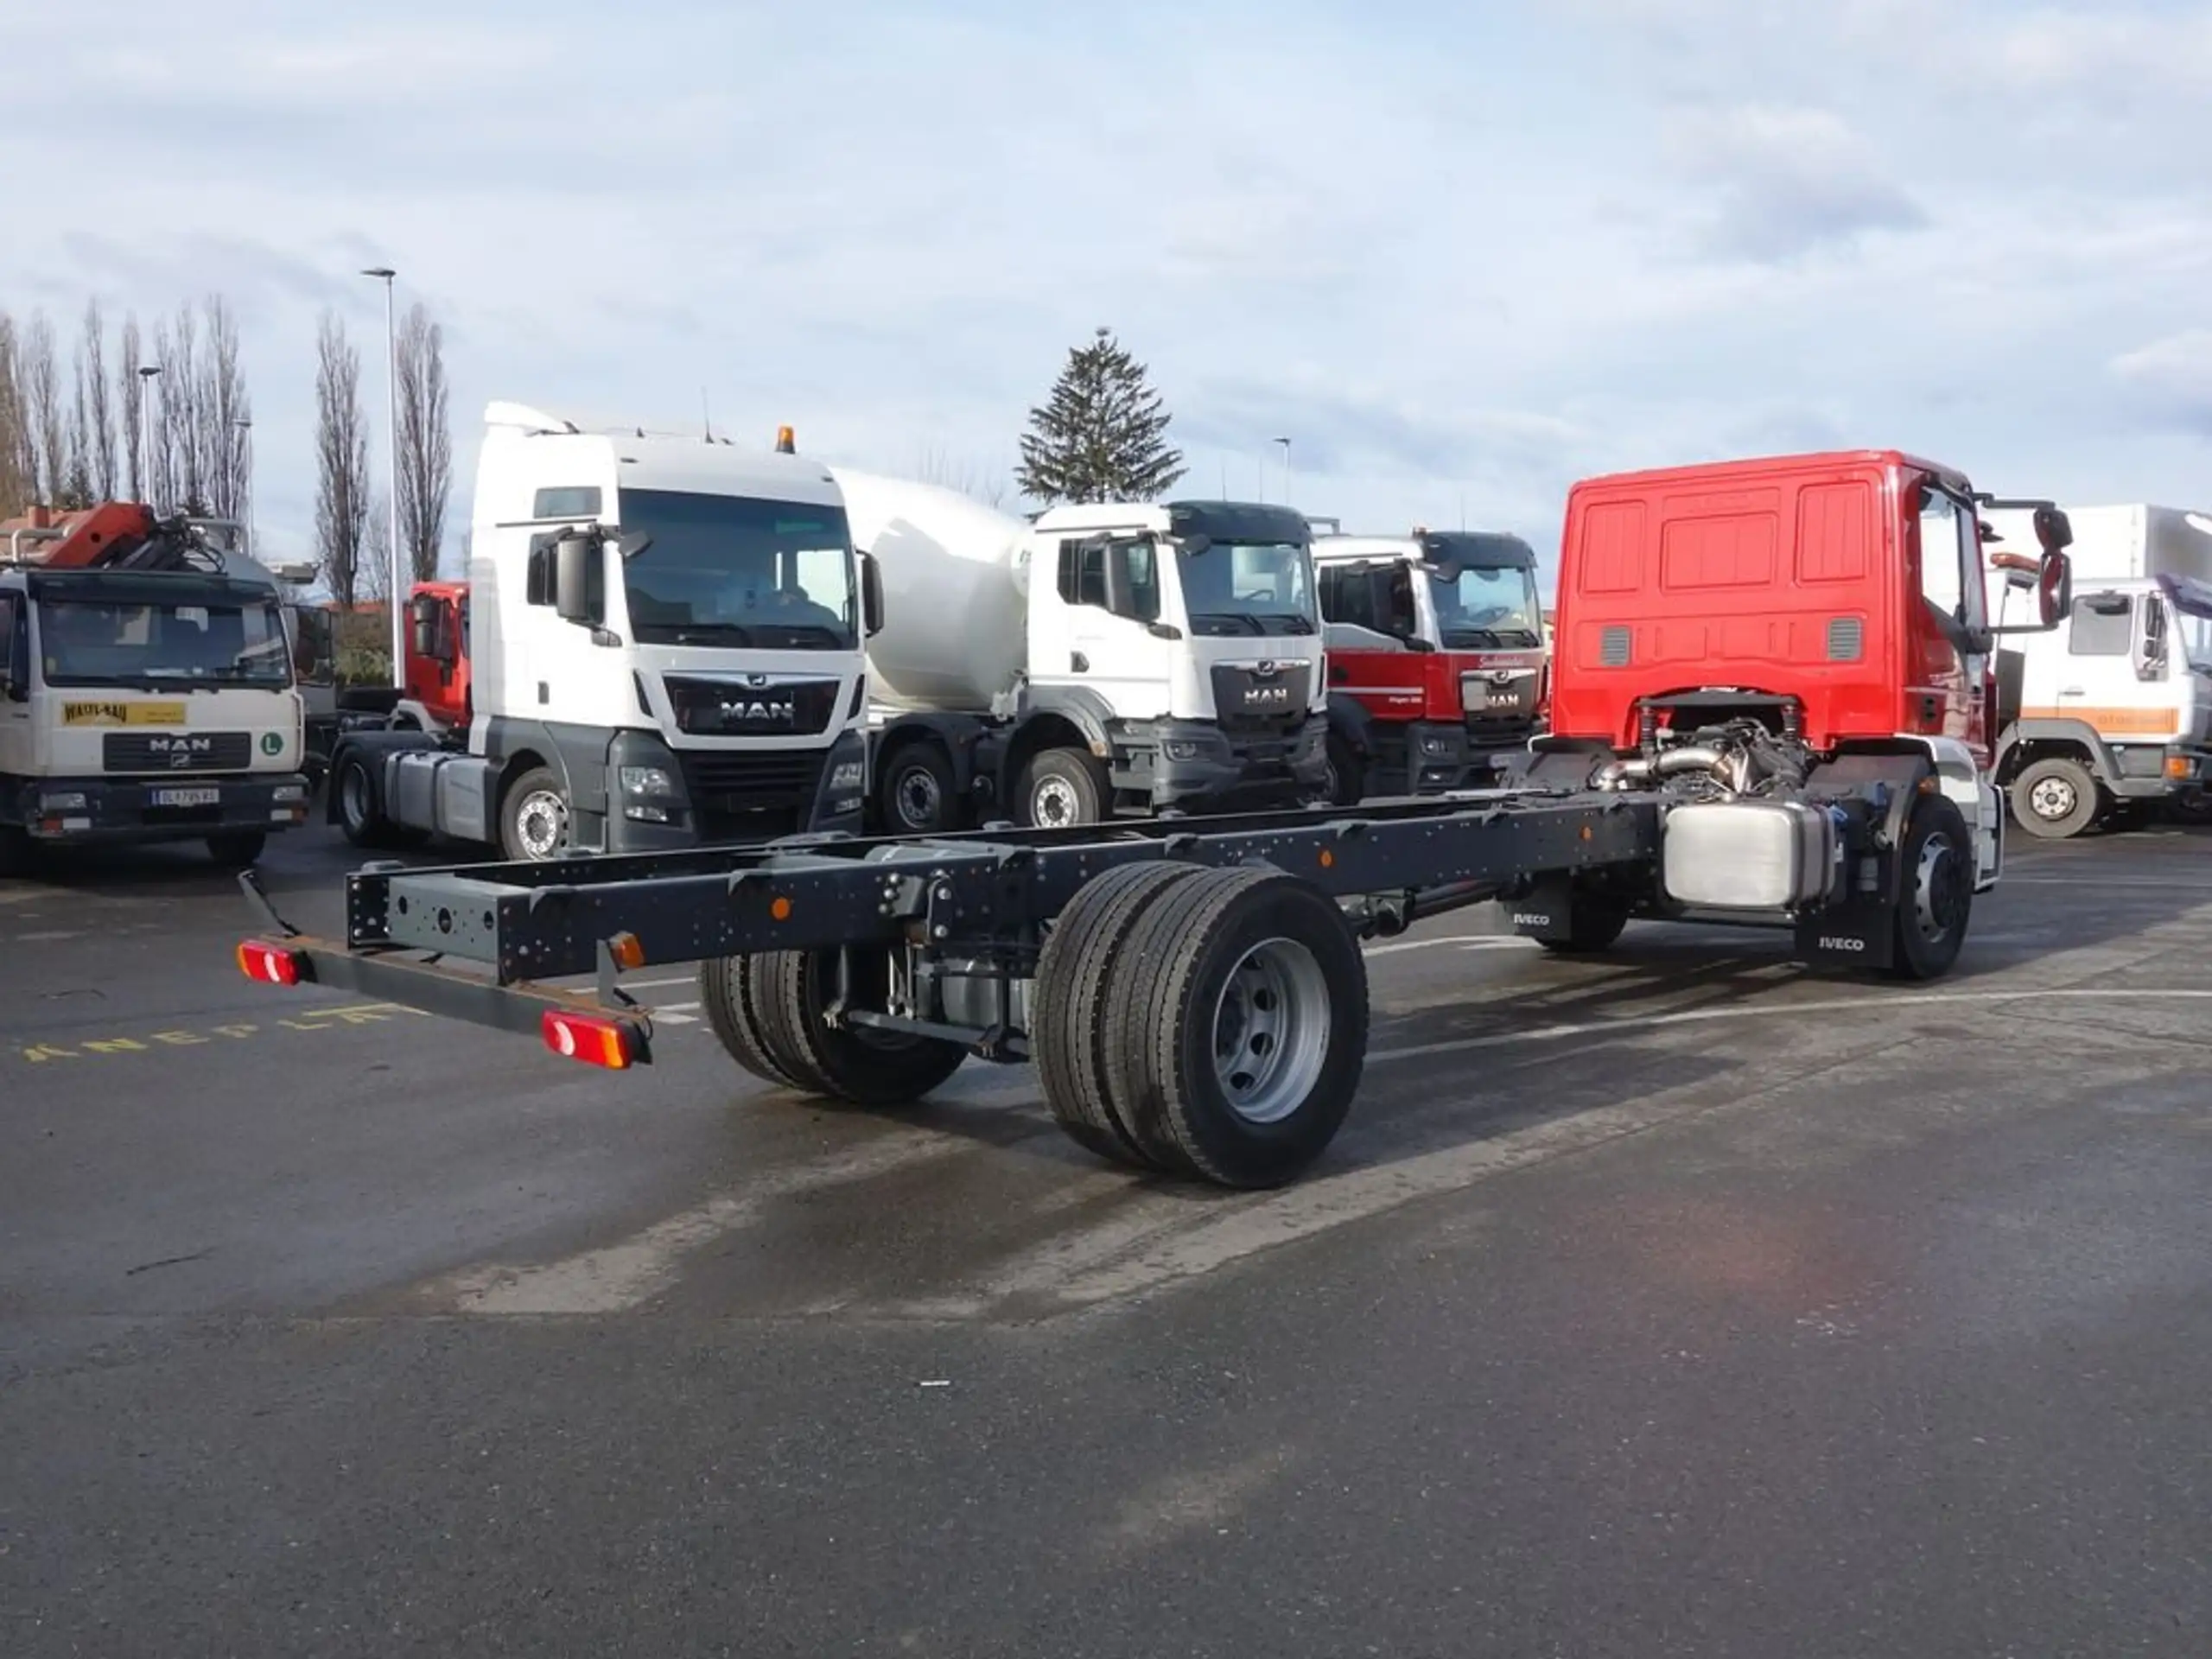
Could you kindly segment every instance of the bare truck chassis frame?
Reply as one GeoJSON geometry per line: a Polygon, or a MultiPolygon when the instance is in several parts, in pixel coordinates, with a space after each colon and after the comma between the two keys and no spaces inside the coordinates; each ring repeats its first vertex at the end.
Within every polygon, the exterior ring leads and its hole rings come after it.
{"type": "Polygon", "coordinates": [[[1105,1155],[1242,1186],[1287,1181],[1327,1144],[1348,1109],[1364,1058],[1368,1006],[1359,938],[1398,932],[1421,917],[1622,866],[1649,870],[1658,856],[1662,802],[1650,796],[1521,789],[1435,799],[1191,820],[874,839],[800,836],[760,847],[429,868],[373,862],[347,878],[345,943],[312,939],[283,922],[250,874],[242,884],[271,933],[240,946],[240,963],[254,978],[345,988],[426,1013],[543,1037],[556,1052],[620,1068],[652,1059],[652,1015],[624,990],[620,976],[646,965],[698,962],[709,1018],[733,1057],[766,1079],[859,1104],[891,1105],[934,1089],[969,1053],[1001,1063],[1037,1059],[1047,1104],[1074,1138],[1105,1155]],[[590,991],[547,982],[594,975],[590,991]]]}

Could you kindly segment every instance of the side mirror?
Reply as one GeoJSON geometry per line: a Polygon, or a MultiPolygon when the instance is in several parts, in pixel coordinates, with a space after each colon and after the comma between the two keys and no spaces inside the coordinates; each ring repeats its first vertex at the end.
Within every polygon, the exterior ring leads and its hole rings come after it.
{"type": "Polygon", "coordinates": [[[435,602],[424,599],[416,601],[410,607],[411,652],[417,658],[432,658],[437,656],[437,639],[436,613],[435,602]]]}
{"type": "Polygon", "coordinates": [[[863,630],[865,637],[872,638],[880,632],[885,624],[885,601],[880,568],[874,556],[865,552],[857,555],[860,567],[863,630]]]}
{"type": "Polygon", "coordinates": [[[2139,623],[2133,654],[2133,664],[2138,679],[2147,682],[2163,681],[2167,671],[2166,619],[2164,605],[2155,594],[2145,596],[2139,602],[2139,623]]]}
{"type": "Polygon", "coordinates": [[[561,619],[575,624],[591,625],[596,622],[592,593],[594,565],[601,551],[597,537],[574,533],[562,536],[553,548],[555,607],[561,619]]]}
{"type": "Polygon", "coordinates": [[[1411,573],[1402,563],[1392,566],[1387,579],[1386,596],[1389,631],[1402,637],[1411,638],[1418,633],[1418,615],[1411,573]]]}
{"type": "MultiPolygon", "coordinates": [[[[2070,562],[2063,552],[2054,547],[2044,553],[2039,565],[2037,585],[2039,618],[2043,629],[2055,629],[2065,619],[2072,605],[2070,562]]],[[[2064,529],[2064,513],[2050,509],[2056,513],[2069,540],[2071,531],[2064,529]]],[[[2037,531],[2041,531],[2041,512],[2039,509],[2037,531]]]]}

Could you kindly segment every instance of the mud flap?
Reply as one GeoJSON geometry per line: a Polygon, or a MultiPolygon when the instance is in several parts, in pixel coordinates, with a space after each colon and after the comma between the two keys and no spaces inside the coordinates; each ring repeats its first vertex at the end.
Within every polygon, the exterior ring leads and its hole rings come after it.
{"type": "Polygon", "coordinates": [[[1526,895],[1506,902],[1504,907],[1514,931],[1518,936],[1555,944],[1569,944],[1575,940],[1573,927],[1576,894],[1571,878],[1564,874],[1554,874],[1536,878],[1526,895]]]}
{"type": "Polygon", "coordinates": [[[1861,896],[1845,905],[1834,906],[1799,918],[1796,928],[1796,950],[1800,958],[1811,965],[1880,971],[1893,966],[1895,949],[1895,910],[1874,896],[1861,896]]]}

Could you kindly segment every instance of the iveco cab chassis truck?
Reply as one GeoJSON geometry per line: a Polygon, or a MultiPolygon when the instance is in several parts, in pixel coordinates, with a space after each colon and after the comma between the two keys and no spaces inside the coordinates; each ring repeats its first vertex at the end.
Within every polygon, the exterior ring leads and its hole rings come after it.
{"type": "MultiPolygon", "coordinates": [[[[1358,1087],[1370,1022],[1361,940],[1471,903],[1504,899],[1518,927],[1561,950],[1604,948],[1630,914],[1791,929],[1802,957],[1926,980],[1948,970],[1966,938],[1974,896],[1999,879],[2003,817],[1984,772],[1990,632],[1979,611],[1982,562],[1964,479],[1896,453],[1853,453],[1593,480],[1573,493],[1563,550],[1554,735],[1538,740],[1523,785],[1452,798],[1200,819],[874,839],[812,836],[766,847],[425,870],[371,867],[350,878],[343,943],[300,936],[245,882],[268,931],[238,946],[242,971],[265,983],[328,985],[511,1031],[535,1033],[557,1054],[619,1070],[652,1058],[652,1019],[622,989],[623,973],[695,960],[711,1027],[737,1064],[772,1084],[859,1106],[887,1107],[928,1094],[969,1057],[1035,1062],[1047,1104],[1071,1136],[1104,1158],[1240,1187],[1290,1181],[1329,1145],[1358,1087]],[[548,982],[594,974],[594,992],[548,982]]],[[[2040,518],[2042,618],[2063,611],[2065,524],[2055,509],[2040,518]]]]}
{"type": "Polygon", "coordinates": [[[434,833],[498,847],[514,860],[760,840],[810,830],[859,829],[867,791],[865,637],[881,608],[872,572],[854,553],[840,493],[825,467],[798,454],[634,431],[596,432],[517,404],[493,404],[478,468],[467,591],[418,591],[408,655],[448,692],[466,682],[460,709],[402,696],[391,728],[341,734],[331,760],[330,815],[359,845],[394,844],[434,833]]]}
{"type": "Polygon", "coordinates": [[[857,545],[880,569],[887,601],[884,627],[869,640],[876,820],[888,832],[936,832],[998,819],[1060,828],[1158,811],[1207,812],[1322,799],[1326,785],[1327,695],[1307,523],[1289,508],[1225,502],[1067,505],[1022,523],[949,490],[836,468],[857,545]]]}
{"type": "Polygon", "coordinates": [[[219,862],[244,867],[258,858],[269,833],[296,827],[308,815],[301,701],[295,690],[291,647],[276,578],[252,562],[219,545],[211,533],[232,527],[181,517],[161,518],[140,503],[111,502],[69,513],[36,512],[0,527],[0,872],[22,864],[40,847],[203,841],[219,862]]]}

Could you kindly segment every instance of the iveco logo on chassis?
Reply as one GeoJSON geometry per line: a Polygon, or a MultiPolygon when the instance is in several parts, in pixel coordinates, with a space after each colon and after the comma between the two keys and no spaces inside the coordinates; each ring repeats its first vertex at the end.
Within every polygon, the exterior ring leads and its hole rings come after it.
{"type": "Polygon", "coordinates": [[[1866,939],[1854,938],[1823,936],[1817,940],[1818,948],[1826,950],[1849,953],[1864,953],[1868,948],[1866,939]]]}
{"type": "Polygon", "coordinates": [[[1552,918],[1548,914],[1530,912],[1515,912],[1511,918],[1513,925],[1518,927],[1548,927],[1552,925],[1552,918]]]}

